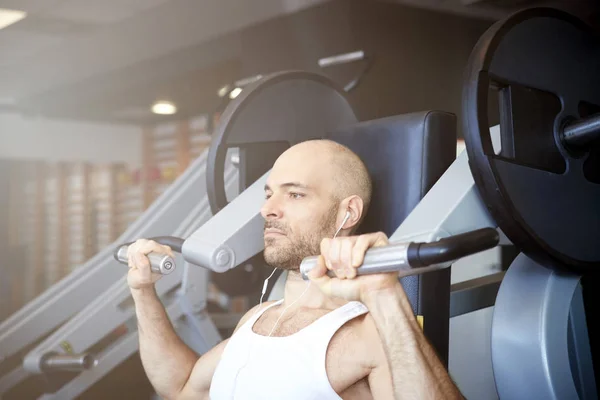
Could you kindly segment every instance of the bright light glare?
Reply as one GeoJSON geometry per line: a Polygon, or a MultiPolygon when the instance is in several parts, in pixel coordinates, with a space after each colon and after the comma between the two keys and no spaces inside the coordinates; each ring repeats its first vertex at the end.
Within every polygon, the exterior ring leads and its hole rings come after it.
{"type": "Polygon", "coordinates": [[[152,112],[156,114],[167,115],[175,114],[177,109],[175,105],[170,102],[162,101],[160,102],[156,102],[152,107],[152,112]]]}
{"type": "Polygon", "coordinates": [[[25,18],[27,14],[26,12],[17,10],[4,9],[0,8],[0,30],[7,27],[25,18]]]}

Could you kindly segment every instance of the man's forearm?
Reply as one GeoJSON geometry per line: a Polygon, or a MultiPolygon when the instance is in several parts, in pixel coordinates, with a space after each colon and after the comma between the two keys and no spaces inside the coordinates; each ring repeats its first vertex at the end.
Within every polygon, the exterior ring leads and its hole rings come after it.
{"type": "Polygon", "coordinates": [[[147,375],[155,390],[164,397],[169,399],[175,397],[186,383],[196,362],[199,358],[177,335],[160,300],[153,287],[145,289],[133,289],[132,293],[135,303],[138,325],[141,360],[147,375]]]}
{"type": "Polygon", "coordinates": [[[396,289],[370,294],[363,300],[374,320],[380,335],[391,370],[395,395],[396,399],[463,399],[460,393],[424,335],[414,316],[411,306],[399,282],[396,289]]]}

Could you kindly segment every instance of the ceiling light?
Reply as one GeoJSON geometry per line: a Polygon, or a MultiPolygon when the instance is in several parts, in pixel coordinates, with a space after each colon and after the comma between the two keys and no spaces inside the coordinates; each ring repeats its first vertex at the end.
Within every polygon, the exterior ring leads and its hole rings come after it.
{"type": "Polygon", "coordinates": [[[175,104],[172,103],[167,101],[161,101],[154,103],[152,107],[152,112],[156,114],[165,115],[170,115],[175,114],[177,110],[175,104]]]}
{"type": "Polygon", "coordinates": [[[238,87],[236,87],[231,91],[229,95],[230,99],[234,99],[241,93],[242,89],[238,87]]]}
{"type": "Polygon", "coordinates": [[[364,51],[360,50],[358,51],[336,55],[319,59],[317,64],[321,67],[326,67],[335,65],[344,64],[356,61],[363,60],[365,57],[364,51]]]}
{"type": "Polygon", "coordinates": [[[17,10],[4,9],[0,8],[0,30],[7,27],[25,18],[27,14],[26,12],[17,10]]]}

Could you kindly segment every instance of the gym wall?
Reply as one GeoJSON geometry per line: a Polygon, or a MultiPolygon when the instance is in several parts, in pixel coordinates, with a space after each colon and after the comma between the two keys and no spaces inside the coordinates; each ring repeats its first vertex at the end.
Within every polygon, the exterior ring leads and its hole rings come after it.
{"type": "Polygon", "coordinates": [[[0,147],[1,177],[0,202],[3,206],[0,221],[0,248],[3,259],[0,265],[5,275],[4,283],[0,289],[0,319],[6,317],[94,254],[100,248],[107,245],[117,232],[117,228],[109,224],[96,230],[97,217],[108,212],[110,184],[100,188],[101,182],[125,166],[138,167],[141,163],[141,151],[142,133],[140,127],[120,124],[96,123],[31,117],[3,112],[0,116],[0,147]]]}
{"type": "Polygon", "coordinates": [[[30,117],[14,114],[0,114],[0,158],[5,159],[59,161],[101,163],[123,163],[138,167],[141,163],[141,147],[142,131],[140,127],[133,125],[86,122],[30,117]]]}
{"type": "Polygon", "coordinates": [[[358,86],[348,95],[360,119],[373,119],[398,114],[431,109],[438,109],[455,113],[459,116],[459,138],[461,134],[460,119],[463,72],[470,53],[477,40],[492,22],[377,1],[343,0],[329,2],[286,17],[279,18],[245,29],[240,36],[243,77],[289,69],[302,69],[324,73],[343,86],[355,76],[362,66],[363,61],[321,69],[316,62],[320,58],[363,49],[367,56],[372,58],[373,63],[358,86]]]}

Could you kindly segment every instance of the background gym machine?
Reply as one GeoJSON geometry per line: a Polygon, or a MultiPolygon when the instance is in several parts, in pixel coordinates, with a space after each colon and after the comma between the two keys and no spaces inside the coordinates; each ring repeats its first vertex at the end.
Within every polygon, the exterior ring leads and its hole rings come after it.
{"type": "MultiPolygon", "coordinates": [[[[130,339],[132,333],[125,328],[127,335],[122,332],[123,325],[132,317],[134,311],[122,304],[128,296],[125,278],[127,270],[113,258],[113,247],[108,247],[36,298],[0,325],[0,398],[6,399],[35,397],[47,391],[51,392],[75,378],[85,382],[67,394],[57,391],[58,398],[73,397],[98,380],[114,366],[126,359],[137,347],[137,341],[130,339]],[[114,348],[106,346],[116,344],[134,347],[121,353],[114,348]],[[49,374],[46,380],[33,379],[42,372],[49,374]],[[97,363],[98,367],[92,373],[88,369],[97,363]],[[104,361],[103,357],[111,357],[109,361],[104,361]],[[93,356],[87,352],[95,349],[93,356]],[[88,371],[79,376],[78,371],[88,371]]],[[[118,239],[119,243],[132,241],[141,237],[151,237],[171,232],[183,234],[198,227],[211,217],[206,190],[206,165],[209,151],[205,151],[189,167],[118,239]]],[[[237,191],[238,170],[228,159],[223,173],[228,192],[233,196],[237,191]]],[[[168,291],[178,289],[185,277],[184,270],[175,273],[161,284],[162,292],[165,296],[174,296],[168,291]]]]}

